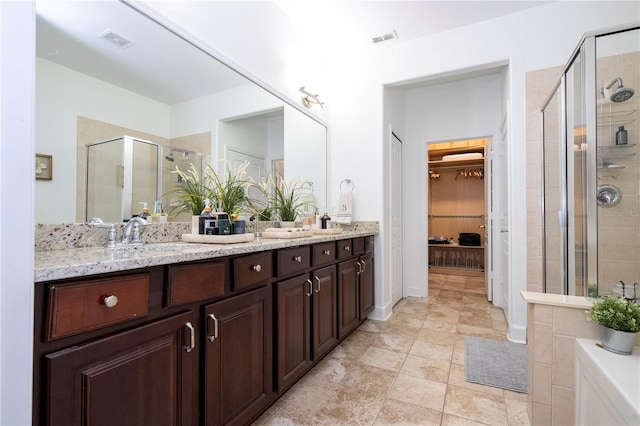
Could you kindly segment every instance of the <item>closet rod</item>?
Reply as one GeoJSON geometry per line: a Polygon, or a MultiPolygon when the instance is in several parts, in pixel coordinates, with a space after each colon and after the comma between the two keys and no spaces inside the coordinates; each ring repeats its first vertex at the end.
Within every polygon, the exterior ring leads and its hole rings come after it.
{"type": "Polygon", "coordinates": [[[484,215],[428,215],[429,218],[470,218],[479,219],[484,217],[484,215]]]}

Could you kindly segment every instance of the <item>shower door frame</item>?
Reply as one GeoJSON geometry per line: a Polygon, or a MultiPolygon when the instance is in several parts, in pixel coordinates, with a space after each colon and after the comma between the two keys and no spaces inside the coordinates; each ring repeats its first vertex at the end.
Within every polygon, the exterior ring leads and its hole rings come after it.
{"type": "Polygon", "coordinates": [[[540,117],[543,141],[542,146],[543,150],[542,173],[543,181],[542,214],[543,232],[542,236],[543,282],[543,291],[547,292],[547,269],[546,206],[544,135],[544,112],[554,98],[557,90],[560,98],[559,124],[562,128],[559,143],[563,144],[564,168],[564,178],[559,178],[562,189],[562,209],[559,213],[562,244],[562,286],[564,294],[575,294],[575,289],[580,283],[575,282],[575,274],[569,275],[568,261],[576,257],[575,244],[569,244],[569,212],[575,199],[569,200],[568,186],[573,176],[567,176],[569,168],[567,164],[569,143],[569,130],[567,124],[567,96],[566,75],[580,54],[582,59],[584,107],[586,154],[585,170],[583,172],[584,185],[583,194],[586,206],[584,210],[586,215],[584,222],[586,229],[584,246],[586,253],[583,252],[584,270],[582,286],[584,296],[593,296],[589,291],[589,283],[598,285],[598,215],[597,192],[598,179],[597,170],[597,104],[598,100],[596,38],[639,29],[638,25],[633,25],[613,28],[583,36],[563,70],[560,78],[553,87],[550,94],[544,101],[540,110],[540,117]]]}

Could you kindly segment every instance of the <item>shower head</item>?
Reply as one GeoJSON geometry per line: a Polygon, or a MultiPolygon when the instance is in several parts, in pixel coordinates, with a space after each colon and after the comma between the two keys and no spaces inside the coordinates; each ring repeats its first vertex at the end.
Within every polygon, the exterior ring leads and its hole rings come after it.
{"type": "Polygon", "coordinates": [[[625,88],[623,85],[622,79],[619,77],[609,83],[605,83],[605,86],[601,89],[601,93],[604,97],[609,99],[613,102],[623,102],[631,98],[634,94],[634,90],[630,88],[625,88]],[[610,88],[618,81],[618,87],[611,93],[610,88]]]}
{"type": "Polygon", "coordinates": [[[173,154],[171,150],[170,153],[167,157],[166,155],[165,158],[167,161],[173,162],[174,160],[173,154]]]}

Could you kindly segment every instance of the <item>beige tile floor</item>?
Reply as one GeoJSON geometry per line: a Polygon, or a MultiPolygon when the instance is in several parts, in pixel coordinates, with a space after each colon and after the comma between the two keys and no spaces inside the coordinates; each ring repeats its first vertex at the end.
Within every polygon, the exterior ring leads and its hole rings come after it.
{"type": "Polygon", "coordinates": [[[483,278],[429,274],[429,298],[406,298],[397,303],[389,322],[367,320],[298,382],[253,424],[257,425],[528,425],[526,395],[491,387],[465,382],[464,361],[465,354],[464,336],[475,336],[505,341],[507,326],[503,311],[486,301],[483,278]]]}

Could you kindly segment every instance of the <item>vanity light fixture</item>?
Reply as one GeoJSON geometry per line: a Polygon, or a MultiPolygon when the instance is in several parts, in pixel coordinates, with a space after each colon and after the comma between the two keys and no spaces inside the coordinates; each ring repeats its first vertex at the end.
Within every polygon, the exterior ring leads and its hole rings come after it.
{"type": "Polygon", "coordinates": [[[298,90],[305,95],[302,99],[302,101],[303,105],[307,108],[309,108],[313,105],[318,105],[322,108],[324,104],[324,102],[320,101],[319,96],[318,94],[313,94],[306,90],[304,86],[303,86],[298,90]]]}

